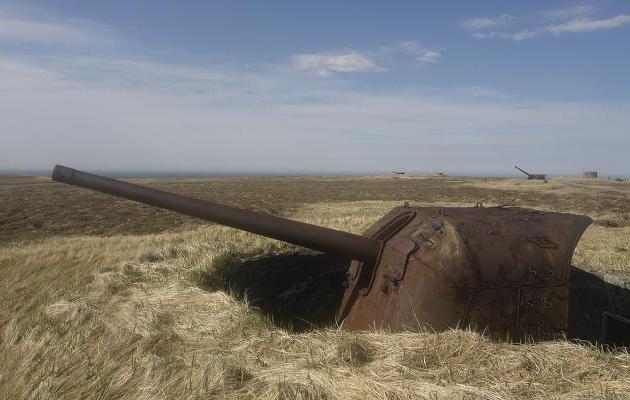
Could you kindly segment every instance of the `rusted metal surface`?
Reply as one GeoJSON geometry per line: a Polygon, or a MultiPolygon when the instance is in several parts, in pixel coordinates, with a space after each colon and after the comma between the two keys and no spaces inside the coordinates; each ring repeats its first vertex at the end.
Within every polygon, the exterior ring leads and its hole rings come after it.
{"type": "Polygon", "coordinates": [[[359,330],[380,327],[396,331],[423,328],[438,330],[468,327],[485,332],[494,338],[522,340],[553,339],[567,331],[569,310],[569,274],[571,257],[578,240],[590,221],[587,217],[517,208],[418,208],[400,207],[391,211],[367,231],[366,235],[378,238],[391,227],[392,221],[400,221],[395,235],[381,238],[384,242],[382,253],[374,266],[354,260],[348,272],[348,287],[338,314],[338,320],[346,329],[359,330]]]}
{"type": "Polygon", "coordinates": [[[245,210],[144,187],[96,175],[57,165],[52,173],[52,180],[78,186],[140,202],[257,234],[328,253],[370,262],[375,259],[380,248],[380,242],[371,238],[274,216],[245,210]]]}
{"type": "Polygon", "coordinates": [[[588,217],[518,208],[484,207],[456,208],[412,208],[407,206],[395,208],[370,228],[362,236],[164,192],[90,174],[58,165],[53,172],[54,180],[91,189],[159,207],[321,251],[353,259],[347,274],[347,287],[336,319],[346,329],[361,330],[379,327],[397,331],[422,328],[440,330],[469,327],[500,339],[527,340],[553,339],[567,333],[569,316],[570,261],[577,242],[591,221],[588,217]]]}

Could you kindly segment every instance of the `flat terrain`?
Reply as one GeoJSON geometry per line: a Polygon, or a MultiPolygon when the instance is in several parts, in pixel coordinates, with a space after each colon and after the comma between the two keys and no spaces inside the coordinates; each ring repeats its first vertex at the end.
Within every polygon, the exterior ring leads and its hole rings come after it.
{"type": "MultiPolygon", "coordinates": [[[[630,355],[624,349],[602,350],[591,345],[562,341],[525,345],[493,342],[474,332],[348,333],[331,326],[304,330],[289,329],[212,282],[218,269],[261,256],[296,253],[293,246],[92,192],[51,182],[49,178],[0,176],[0,398],[69,399],[80,398],[119,399],[216,398],[319,399],[374,398],[401,399],[524,399],[537,398],[630,399],[630,355]]],[[[538,181],[444,177],[393,178],[389,177],[250,177],[232,178],[141,180],[144,185],[359,233],[393,207],[407,201],[414,205],[511,205],[590,215],[594,221],[579,244],[572,263],[586,270],[630,275],[630,182],[554,179],[545,184],[538,181]]]]}

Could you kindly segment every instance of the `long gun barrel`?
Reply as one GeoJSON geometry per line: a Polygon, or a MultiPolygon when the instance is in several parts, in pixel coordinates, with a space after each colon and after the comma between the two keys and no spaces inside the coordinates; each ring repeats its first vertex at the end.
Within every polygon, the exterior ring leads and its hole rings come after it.
{"type": "Polygon", "coordinates": [[[513,166],[517,169],[525,174],[529,177],[531,176],[531,174],[522,169],[517,166],[513,166]]]}
{"type": "Polygon", "coordinates": [[[161,191],[84,172],[57,164],[52,175],[53,180],[117,196],[195,217],[290,243],[368,263],[374,262],[378,256],[382,245],[380,240],[270,215],[258,213],[212,202],[161,191]]]}

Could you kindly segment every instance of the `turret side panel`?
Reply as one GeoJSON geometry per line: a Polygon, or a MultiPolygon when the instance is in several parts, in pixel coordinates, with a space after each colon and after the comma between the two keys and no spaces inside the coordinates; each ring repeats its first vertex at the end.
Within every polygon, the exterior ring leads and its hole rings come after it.
{"type": "MultiPolygon", "coordinates": [[[[397,330],[428,328],[438,330],[460,327],[471,327],[501,339],[510,338],[520,340],[553,338],[563,334],[568,328],[569,271],[572,254],[578,239],[590,222],[587,217],[514,208],[416,208],[414,218],[394,236],[385,242],[378,264],[370,269],[356,263],[350,277],[343,310],[339,315],[347,329],[368,329],[375,326],[397,330]],[[367,272],[374,275],[371,288],[359,287],[358,277],[367,272]]],[[[393,211],[375,225],[375,231],[405,209],[401,208],[393,211]]]]}

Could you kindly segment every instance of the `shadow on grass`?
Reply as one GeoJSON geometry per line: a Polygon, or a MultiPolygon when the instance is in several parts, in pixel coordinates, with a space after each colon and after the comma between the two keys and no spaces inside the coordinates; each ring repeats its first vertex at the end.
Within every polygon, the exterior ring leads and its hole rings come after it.
{"type": "Polygon", "coordinates": [[[197,272],[194,278],[198,285],[205,290],[226,290],[238,299],[245,300],[250,306],[266,315],[275,325],[298,332],[316,328],[335,325],[335,313],[339,306],[345,289],[344,284],[348,261],[331,255],[294,253],[285,255],[249,257],[235,250],[227,250],[213,260],[212,268],[197,272]]]}
{"type": "Polygon", "coordinates": [[[570,314],[569,319],[569,338],[612,346],[621,346],[630,347],[630,278],[611,274],[592,273],[572,266],[571,271],[570,314]]]}
{"type": "MultiPolygon", "coordinates": [[[[265,256],[244,253],[235,249],[229,249],[214,258],[211,269],[196,272],[194,279],[198,286],[206,290],[223,290],[242,300],[246,300],[250,306],[266,315],[275,325],[298,332],[310,329],[334,325],[336,312],[340,304],[345,289],[344,284],[348,261],[327,254],[297,253],[283,255],[265,256]]],[[[611,346],[630,346],[630,277],[626,278],[608,274],[596,274],[571,267],[571,293],[568,338],[611,346]]]]}

